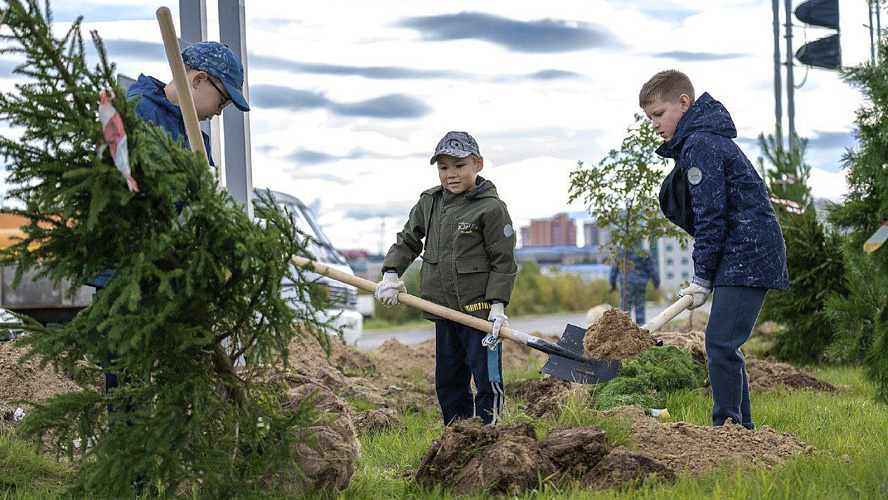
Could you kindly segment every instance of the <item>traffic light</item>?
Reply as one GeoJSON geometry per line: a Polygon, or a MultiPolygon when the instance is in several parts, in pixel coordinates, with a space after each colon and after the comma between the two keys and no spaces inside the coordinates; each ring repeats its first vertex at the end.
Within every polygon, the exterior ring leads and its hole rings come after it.
{"type": "MultiPolygon", "coordinates": [[[[839,32],[830,36],[805,44],[796,51],[795,56],[800,62],[806,65],[830,69],[841,69],[841,51],[839,37],[839,32]]],[[[838,0],[808,0],[796,6],[795,15],[798,19],[806,24],[839,30],[839,9],[838,0]]]]}

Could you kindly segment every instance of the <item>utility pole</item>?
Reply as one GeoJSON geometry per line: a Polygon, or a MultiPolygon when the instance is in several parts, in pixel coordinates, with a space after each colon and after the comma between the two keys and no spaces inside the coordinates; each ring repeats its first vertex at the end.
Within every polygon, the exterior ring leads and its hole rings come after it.
{"type": "Polygon", "coordinates": [[[871,43],[871,60],[873,64],[875,64],[876,58],[875,54],[876,48],[876,43],[875,39],[874,34],[873,16],[874,4],[873,0],[868,0],[869,14],[869,31],[871,43]]]}
{"type": "Polygon", "coordinates": [[[787,83],[786,87],[787,91],[788,140],[789,151],[791,151],[794,145],[795,139],[795,127],[794,116],[795,112],[794,105],[794,87],[793,64],[792,35],[792,0],[785,0],[786,40],[786,49],[787,83]]]}
{"type": "Polygon", "coordinates": [[[775,106],[775,124],[776,122],[775,136],[781,148],[783,143],[782,128],[782,100],[781,77],[781,67],[779,16],[779,0],[772,0],[773,20],[774,48],[774,84],[775,106]]]}

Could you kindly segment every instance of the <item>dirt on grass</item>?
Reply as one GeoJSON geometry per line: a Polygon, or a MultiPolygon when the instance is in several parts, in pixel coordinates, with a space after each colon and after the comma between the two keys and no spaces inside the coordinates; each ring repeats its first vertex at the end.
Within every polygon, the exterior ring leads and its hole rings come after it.
{"type": "Polygon", "coordinates": [[[763,390],[769,390],[781,386],[794,390],[811,390],[825,392],[834,392],[838,390],[836,387],[815,377],[811,368],[807,367],[800,369],[786,363],[772,362],[756,358],[750,354],[746,359],[746,368],[751,387],[763,390]]]}
{"type": "Polygon", "coordinates": [[[507,385],[507,398],[523,398],[526,414],[538,418],[545,416],[559,417],[561,413],[563,403],[570,394],[572,383],[555,377],[545,376],[541,379],[524,380],[507,385]]]}
{"type": "Polygon", "coordinates": [[[656,342],[649,332],[643,330],[629,318],[628,313],[615,308],[604,311],[600,319],[590,326],[587,330],[583,340],[584,354],[600,360],[620,360],[635,355],[654,346],[656,342]]]}
{"type": "Polygon", "coordinates": [[[668,332],[658,331],[653,334],[654,339],[658,341],[662,341],[664,346],[672,345],[690,351],[695,362],[702,365],[706,365],[705,334],[701,331],[691,331],[687,332],[669,331],[668,332]]]}
{"type": "Polygon", "coordinates": [[[20,406],[26,413],[31,405],[20,403],[11,403],[16,400],[22,400],[34,402],[59,394],[80,390],[70,377],[63,373],[57,373],[50,364],[44,368],[40,368],[37,360],[33,358],[21,363],[18,359],[27,352],[28,348],[20,339],[9,341],[0,342],[0,418],[9,421],[15,421],[14,413],[20,406]]]}

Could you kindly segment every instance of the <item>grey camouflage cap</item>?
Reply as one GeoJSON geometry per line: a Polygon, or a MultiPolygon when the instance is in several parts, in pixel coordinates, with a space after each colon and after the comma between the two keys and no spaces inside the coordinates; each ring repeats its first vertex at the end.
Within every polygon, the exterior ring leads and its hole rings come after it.
{"type": "Polygon", "coordinates": [[[431,157],[430,164],[435,164],[438,156],[443,154],[459,158],[464,158],[473,155],[480,157],[481,156],[478,145],[474,138],[466,132],[460,131],[450,131],[440,140],[436,147],[434,155],[431,157]]]}

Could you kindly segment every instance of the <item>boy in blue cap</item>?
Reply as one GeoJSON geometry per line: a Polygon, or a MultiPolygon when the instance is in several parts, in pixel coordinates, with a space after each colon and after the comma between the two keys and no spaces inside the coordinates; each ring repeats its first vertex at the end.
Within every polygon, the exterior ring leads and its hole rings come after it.
{"type": "MultiPolygon", "coordinates": [[[[243,112],[251,110],[243,94],[244,73],[242,63],[228,46],[218,42],[206,41],[193,44],[183,50],[182,56],[186,69],[186,75],[199,122],[220,115],[225,107],[232,103],[243,112]]],[[[135,110],[137,115],[150,122],[165,129],[174,140],[184,139],[185,147],[190,149],[176,87],[172,82],[166,84],[155,78],[141,74],[136,82],[131,85],[127,92],[127,99],[140,99],[135,110]]],[[[97,292],[105,288],[115,272],[112,268],[89,280],[86,284],[95,287],[97,292]]],[[[118,386],[117,374],[106,370],[105,379],[105,392],[118,386]]],[[[210,150],[209,137],[202,133],[210,164],[214,166],[210,150]]],[[[103,370],[112,365],[117,356],[111,353],[103,364],[103,370]]],[[[177,208],[181,209],[182,202],[177,202],[177,208]]]]}
{"type": "Polygon", "coordinates": [[[691,310],[703,305],[712,292],[713,300],[705,341],[713,400],[713,425],[722,426],[728,419],[749,429],[754,429],[745,361],[740,348],[748,339],[768,289],[788,290],[788,275],[782,231],[762,181],[749,160],[733,141],[737,134],[733,121],[724,106],[706,93],[695,100],[693,86],[689,78],[679,71],[667,70],[655,74],[640,90],[639,103],[655,129],[665,141],[657,150],[659,156],[675,159],[675,167],[663,182],[660,193],[660,204],[665,216],[695,238],[693,253],[695,275],[690,285],[679,292],[679,296],[690,295],[695,298],[691,310]]]}
{"type": "Polygon", "coordinates": [[[514,250],[516,237],[506,205],[499,198],[494,184],[477,175],[483,169],[483,160],[476,142],[467,132],[448,132],[439,142],[430,162],[437,165],[440,185],[423,192],[383,263],[384,279],[377,284],[376,298],[388,306],[398,304],[397,294],[407,289],[399,278],[418,255],[422,254],[421,295],[423,299],[494,322],[491,334],[424,312],[422,316],[436,323],[436,357],[435,386],[445,426],[457,419],[467,419],[477,415],[487,424],[495,423],[503,408],[504,394],[502,383],[502,349],[498,337],[499,329],[508,323],[504,310],[510,299],[517,272],[514,250]],[[473,399],[471,384],[473,378],[477,392],[473,399]]]}

